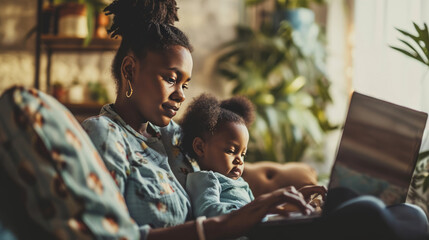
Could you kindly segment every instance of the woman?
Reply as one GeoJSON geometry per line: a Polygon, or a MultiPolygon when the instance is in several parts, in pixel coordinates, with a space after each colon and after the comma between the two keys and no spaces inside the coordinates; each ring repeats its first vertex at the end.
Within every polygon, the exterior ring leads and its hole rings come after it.
{"type": "MultiPolygon", "coordinates": [[[[101,115],[87,120],[83,124],[124,196],[129,210],[130,214],[140,227],[142,239],[170,239],[174,237],[182,239],[216,239],[240,236],[261,220],[268,213],[275,212],[279,204],[289,203],[297,206],[300,211],[307,214],[313,210],[304,200],[303,195],[292,187],[276,191],[259,197],[249,204],[231,214],[205,219],[200,218],[191,222],[191,204],[188,196],[184,189],[186,174],[199,169],[197,164],[181,153],[179,146],[181,131],[178,125],[171,120],[176,114],[185,100],[185,92],[191,79],[192,67],[191,46],[185,34],[173,25],[177,19],[177,9],[175,0],[162,1],[152,0],[116,0],[106,8],[107,14],[114,14],[111,36],[122,36],[122,42],[113,62],[112,70],[117,84],[117,98],[114,104],[104,106],[101,115]]],[[[324,192],[324,187],[316,187],[311,191],[307,191],[307,195],[315,191],[324,192]]]]}

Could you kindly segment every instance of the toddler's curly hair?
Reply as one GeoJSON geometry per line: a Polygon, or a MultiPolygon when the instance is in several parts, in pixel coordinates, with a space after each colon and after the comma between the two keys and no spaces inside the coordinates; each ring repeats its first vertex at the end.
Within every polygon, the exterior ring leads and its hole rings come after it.
{"type": "Polygon", "coordinates": [[[210,94],[203,94],[195,98],[188,108],[181,122],[183,133],[183,138],[181,144],[182,149],[190,156],[195,158],[196,155],[193,149],[193,141],[197,136],[203,139],[208,135],[206,134],[212,135],[226,122],[242,123],[248,128],[254,119],[254,107],[250,100],[242,96],[237,96],[221,101],[220,102],[217,98],[210,94]]]}

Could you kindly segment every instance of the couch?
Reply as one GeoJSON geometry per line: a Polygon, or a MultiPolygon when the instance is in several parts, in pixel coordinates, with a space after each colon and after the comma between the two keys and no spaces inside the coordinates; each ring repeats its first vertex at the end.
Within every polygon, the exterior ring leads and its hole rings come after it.
{"type": "MultiPolygon", "coordinates": [[[[136,239],[138,231],[134,222],[129,215],[124,200],[91,141],[69,110],[49,95],[35,89],[20,87],[13,87],[3,93],[0,100],[0,187],[6,194],[2,194],[0,206],[0,222],[21,238],[52,239],[136,239]]],[[[302,163],[283,164],[267,162],[247,164],[243,176],[250,186],[256,196],[281,187],[291,185],[298,187],[317,182],[317,174],[311,167],[302,163]]]]}
{"type": "Polygon", "coordinates": [[[298,189],[306,185],[313,185],[317,184],[317,173],[312,167],[305,163],[294,162],[286,163],[281,163],[265,161],[252,163],[246,163],[245,166],[242,177],[247,181],[255,197],[265,193],[271,192],[282,187],[293,186],[298,189]]]}

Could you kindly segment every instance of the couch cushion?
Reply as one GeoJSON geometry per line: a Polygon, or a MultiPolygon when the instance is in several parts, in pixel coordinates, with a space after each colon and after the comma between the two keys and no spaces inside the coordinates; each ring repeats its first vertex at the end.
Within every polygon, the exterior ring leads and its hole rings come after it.
{"type": "MultiPolygon", "coordinates": [[[[11,194],[7,196],[13,201],[10,208],[23,208],[32,222],[44,232],[56,238],[65,239],[91,239],[95,238],[112,239],[138,239],[138,228],[129,216],[125,203],[114,182],[107,171],[99,155],[88,137],[79,124],[68,110],[52,97],[39,91],[22,87],[13,87],[5,92],[0,99],[0,167],[3,173],[8,176],[1,181],[8,181],[17,188],[17,194],[11,194]]],[[[20,235],[16,227],[11,225],[16,223],[3,217],[2,221],[20,235]]]]}
{"type": "Polygon", "coordinates": [[[247,181],[255,197],[268,193],[280,188],[291,186],[293,186],[298,189],[307,185],[314,185],[318,184],[317,179],[317,173],[309,164],[297,162],[279,163],[275,162],[261,161],[261,162],[251,163],[247,163],[246,162],[242,177],[247,181]]]}

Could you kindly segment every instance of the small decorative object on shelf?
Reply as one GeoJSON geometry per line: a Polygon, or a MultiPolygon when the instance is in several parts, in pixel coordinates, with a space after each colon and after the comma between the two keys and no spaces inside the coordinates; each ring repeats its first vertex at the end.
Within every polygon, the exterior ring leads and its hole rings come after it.
{"type": "Polygon", "coordinates": [[[88,85],[88,92],[90,102],[98,103],[100,104],[104,104],[108,102],[109,101],[107,91],[105,87],[102,83],[98,82],[89,82],[88,85]]]}
{"type": "Polygon", "coordinates": [[[100,38],[104,38],[108,37],[106,29],[107,28],[111,19],[103,14],[103,9],[111,2],[106,0],[50,0],[49,3],[44,0],[37,0],[45,4],[42,11],[42,21],[43,27],[42,34],[57,35],[63,37],[75,37],[84,38],[83,44],[86,46],[89,45],[93,37],[100,38]]]}
{"type": "Polygon", "coordinates": [[[107,28],[108,24],[109,26],[109,17],[107,16],[103,13],[98,13],[97,15],[96,22],[96,26],[94,36],[96,38],[106,38],[108,37],[107,28]]]}
{"type": "Polygon", "coordinates": [[[87,17],[87,9],[85,4],[71,2],[67,3],[64,3],[59,6],[58,15],[58,36],[80,37],[84,38],[88,36],[87,17]]]}
{"type": "Polygon", "coordinates": [[[85,89],[84,85],[79,82],[78,80],[74,80],[71,85],[68,92],[68,102],[71,103],[81,103],[85,102],[85,89]]]}
{"type": "Polygon", "coordinates": [[[63,103],[66,102],[67,96],[67,91],[63,84],[59,82],[55,82],[52,86],[51,92],[54,97],[59,101],[63,103]]]}

